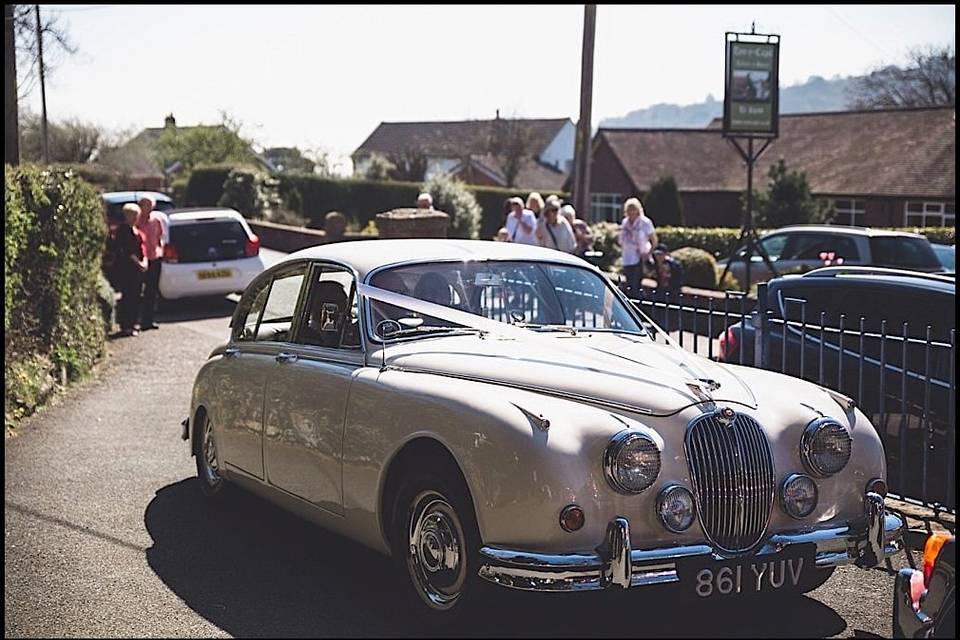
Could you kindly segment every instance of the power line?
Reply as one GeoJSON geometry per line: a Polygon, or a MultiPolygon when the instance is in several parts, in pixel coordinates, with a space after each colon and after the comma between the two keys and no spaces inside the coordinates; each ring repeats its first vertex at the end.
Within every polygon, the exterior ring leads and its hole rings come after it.
{"type": "Polygon", "coordinates": [[[889,59],[891,57],[890,53],[875,43],[874,41],[863,34],[841,15],[832,7],[828,5],[823,6],[823,8],[830,12],[833,16],[842,22],[865,42],[874,48],[889,59]]]}
{"type": "Polygon", "coordinates": [[[55,6],[44,6],[40,8],[46,12],[64,13],[88,11],[95,10],[120,7],[124,5],[93,5],[95,6],[80,7],[59,8],[55,6]]]}

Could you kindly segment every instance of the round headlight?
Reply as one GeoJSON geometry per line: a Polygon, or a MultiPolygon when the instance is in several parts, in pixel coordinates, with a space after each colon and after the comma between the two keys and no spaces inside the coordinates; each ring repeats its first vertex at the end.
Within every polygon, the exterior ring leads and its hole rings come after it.
{"type": "Polygon", "coordinates": [[[822,419],[811,422],[804,431],[801,437],[801,457],[808,470],[815,475],[823,477],[836,473],[845,467],[851,455],[852,438],[845,427],[830,419],[822,419]]]}
{"type": "Polygon", "coordinates": [[[656,481],[660,468],[660,453],[656,444],[647,436],[633,431],[625,431],[616,435],[607,446],[604,459],[605,472],[610,485],[619,492],[632,494],[641,492],[656,481]]]}
{"type": "Polygon", "coordinates": [[[657,498],[657,506],[658,514],[665,528],[672,532],[679,533],[690,527],[694,518],[694,505],[692,493],[685,488],[674,484],[662,490],[657,498]]]}
{"type": "Polygon", "coordinates": [[[800,474],[794,474],[787,477],[783,484],[781,491],[781,502],[785,512],[792,517],[800,519],[810,515],[816,506],[818,498],[816,483],[808,476],[800,474]]]}

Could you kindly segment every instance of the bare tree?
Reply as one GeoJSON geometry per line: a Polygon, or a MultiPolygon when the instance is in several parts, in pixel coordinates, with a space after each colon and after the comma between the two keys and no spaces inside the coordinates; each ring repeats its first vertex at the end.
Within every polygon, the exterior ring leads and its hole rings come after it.
{"type": "MultiPolygon", "coordinates": [[[[36,87],[39,80],[40,62],[38,57],[36,20],[34,5],[13,5],[18,78],[17,91],[19,99],[23,99],[36,87]]],[[[43,68],[47,77],[61,63],[65,55],[74,55],[78,50],[71,42],[66,28],[62,23],[59,16],[49,14],[42,17],[41,32],[44,44],[44,55],[43,68]]]]}
{"type": "Polygon", "coordinates": [[[909,54],[909,62],[905,69],[892,65],[877,69],[870,73],[855,80],[851,92],[850,106],[861,109],[935,106],[955,104],[955,49],[951,46],[939,48],[928,47],[912,49],[909,54]]]}
{"type": "Polygon", "coordinates": [[[533,159],[532,148],[532,136],[529,129],[515,118],[498,118],[491,122],[482,145],[484,151],[493,156],[499,170],[503,173],[507,187],[514,187],[520,171],[525,163],[533,159]]]}
{"type": "Polygon", "coordinates": [[[390,176],[392,180],[400,181],[419,182],[425,180],[425,175],[428,165],[428,161],[426,155],[420,150],[413,148],[407,148],[400,152],[388,155],[388,159],[394,166],[390,176]]]}
{"type": "MultiPolygon", "coordinates": [[[[73,119],[49,123],[49,162],[85,163],[92,160],[100,149],[104,136],[103,131],[96,124],[73,119]]],[[[23,112],[20,123],[21,153],[23,161],[36,162],[41,160],[41,132],[40,117],[30,112],[23,112]]]]}

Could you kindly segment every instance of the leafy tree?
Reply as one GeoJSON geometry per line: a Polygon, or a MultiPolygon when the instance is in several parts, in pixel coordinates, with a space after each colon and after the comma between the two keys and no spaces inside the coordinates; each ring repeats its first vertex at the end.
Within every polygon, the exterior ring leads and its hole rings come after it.
{"type": "Polygon", "coordinates": [[[391,180],[391,176],[396,169],[396,166],[391,161],[381,154],[372,154],[368,163],[361,177],[371,180],[382,181],[391,180]]]}
{"type": "Polygon", "coordinates": [[[225,113],[221,113],[222,121],[220,125],[185,127],[168,126],[160,136],[155,145],[155,158],[162,170],[179,161],[186,172],[200,164],[211,164],[232,163],[236,164],[253,163],[255,159],[251,141],[241,136],[240,132],[242,125],[225,113]]]}
{"type": "Polygon", "coordinates": [[[437,176],[424,183],[422,190],[432,195],[434,208],[450,215],[448,235],[453,238],[478,239],[482,214],[482,210],[475,197],[461,181],[445,176],[437,176]]]}
{"type": "Polygon", "coordinates": [[[793,224],[813,224],[830,222],[835,213],[832,204],[815,199],[811,193],[804,172],[788,171],[782,157],[776,164],[770,167],[767,192],[755,195],[755,226],[762,228],[776,228],[793,224]]]}
{"type": "Polygon", "coordinates": [[[855,79],[851,91],[851,107],[863,109],[909,107],[923,107],[955,104],[955,49],[951,46],[939,48],[915,48],[909,52],[909,62],[906,68],[891,65],[877,69],[867,75],[855,79]]]}
{"type": "Polygon", "coordinates": [[[313,173],[316,166],[316,163],[305,155],[301,150],[296,147],[273,147],[263,151],[263,156],[269,160],[276,168],[279,173],[290,172],[313,173]]]}
{"type": "Polygon", "coordinates": [[[658,179],[654,182],[644,200],[644,207],[646,212],[658,226],[683,226],[684,222],[683,209],[676,182],[672,176],[666,176],[658,179]]]}

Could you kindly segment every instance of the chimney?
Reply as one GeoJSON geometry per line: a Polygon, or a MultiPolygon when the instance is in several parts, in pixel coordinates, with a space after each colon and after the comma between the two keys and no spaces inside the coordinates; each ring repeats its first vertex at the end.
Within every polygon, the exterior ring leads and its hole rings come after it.
{"type": "Polygon", "coordinates": [[[495,119],[499,120],[500,118],[499,109],[496,109],[496,114],[495,119]]]}
{"type": "Polygon", "coordinates": [[[176,128],[176,122],[172,112],[165,117],[165,121],[164,126],[166,128],[176,128]]]}

